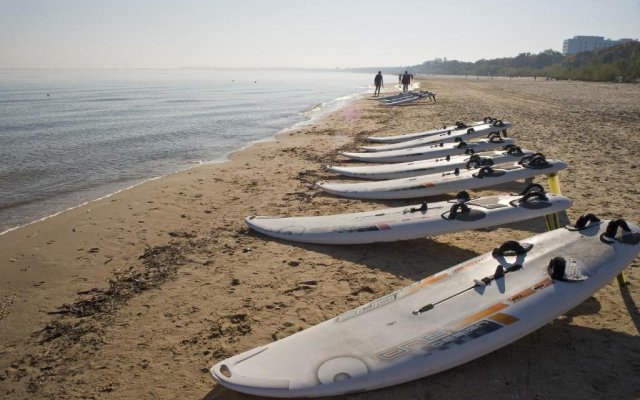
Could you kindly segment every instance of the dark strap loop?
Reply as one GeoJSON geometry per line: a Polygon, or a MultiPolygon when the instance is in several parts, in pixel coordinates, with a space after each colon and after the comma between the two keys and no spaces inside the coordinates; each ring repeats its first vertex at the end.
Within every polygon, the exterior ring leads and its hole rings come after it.
{"type": "Polygon", "coordinates": [[[540,192],[545,193],[543,186],[537,183],[534,183],[530,184],[518,194],[523,196],[528,194],[528,193],[536,191],[540,192]]]}
{"type": "Polygon", "coordinates": [[[576,223],[572,226],[570,226],[576,230],[582,230],[588,227],[597,222],[600,222],[600,220],[595,214],[591,213],[586,213],[588,214],[584,214],[577,219],[576,223]]]}
{"type": "Polygon", "coordinates": [[[462,142],[464,139],[458,136],[458,138],[457,136],[454,140],[454,142],[462,142]]]}
{"type": "Polygon", "coordinates": [[[445,158],[446,161],[450,161],[451,158],[450,155],[447,155],[445,158]]]}
{"type": "Polygon", "coordinates": [[[466,202],[470,200],[470,196],[468,192],[464,190],[459,192],[456,195],[456,200],[458,200],[460,202],[466,202]]]}
{"type": "Polygon", "coordinates": [[[546,201],[548,200],[548,198],[544,192],[534,191],[528,193],[521,198],[521,202],[526,202],[533,198],[546,201]]]}
{"type": "Polygon", "coordinates": [[[485,157],[481,157],[477,154],[474,154],[469,160],[466,165],[466,168],[469,169],[481,167],[486,166],[490,166],[494,165],[494,163],[493,159],[485,157]]]}
{"type": "Polygon", "coordinates": [[[467,169],[476,168],[479,166],[479,163],[481,159],[480,155],[476,154],[473,154],[469,159],[467,163],[466,162],[466,167],[467,169]]]}
{"type": "Polygon", "coordinates": [[[462,141],[455,147],[459,149],[465,148],[467,147],[467,143],[464,141],[462,141]]]}
{"type": "Polygon", "coordinates": [[[495,143],[503,142],[503,140],[499,133],[496,134],[498,135],[491,136],[489,139],[490,142],[495,143]]]}
{"type": "Polygon", "coordinates": [[[499,139],[501,139],[501,132],[490,132],[486,137],[490,140],[496,137],[499,139]]]}
{"type": "Polygon", "coordinates": [[[505,145],[505,150],[507,150],[507,154],[509,155],[520,156],[524,155],[524,153],[520,147],[516,145],[507,145],[506,147],[505,145]]]}
{"type": "Polygon", "coordinates": [[[500,246],[495,248],[492,252],[492,256],[497,257],[497,256],[514,255],[524,254],[531,250],[533,246],[532,244],[528,244],[526,243],[523,245],[516,241],[507,241],[500,246]]]}
{"type": "Polygon", "coordinates": [[[496,119],[492,117],[488,116],[483,119],[484,124],[485,123],[489,123],[495,121],[496,119]]]}
{"type": "Polygon", "coordinates": [[[621,218],[611,220],[607,226],[604,236],[613,239],[616,235],[620,227],[621,229],[629,233],[631,230],[626,221],[621,218]]]}
{"type": "Polygon", "coordinates": [[[545,157],[543,153],[533,153],[535,154],[528,155],[521,158],[518,162],[518,164],[528,168],[544,168],[550,166],[545,157]]]}
{"type": "Polygon", "coordinates": [[[467,128],[467,125],[460,121],[456,122],[456,128],[458,129],[462,129],[467,128]]]}
{"type": "Polygon", "coordinates": [[[547,161],[544,155],[540,154],[534,156],[529,159],[524,161],[521,165],[525,167],[530,168],[536,169],[549,167],[551,165],[547,161]]]}
{"type": "Polygon", "coordinates": [[[475,154],[475,150],[472,148],[467,148],[464,153],[468,155],[469,154],[475,154]]]}
{"type": "Polygon", "coordinates": [[[544,158],[544,154],[537,152],[523,157],[517,163],[521,165],[526,162],[535,156],[543,156],[544,158]]]}
{"type": "Polygon", "coordinates": [[[493,121],[492,125],[495,127],[504,127],[505,125],[502,120],[496,120],[494,121],[493,121]]]}
{"type": "Polygon", "coordinates": [[[455,203],[451,208],[449,214],[448,219],[453,220],[457,217],[459,213],[466,213],[470,211],[470,208],[463,202],[459,202],[461,203],[455,203]]]}
{"type": "Polygon", "coordinates": [[[450,130],[449,129],[446,133],[447,135],[451,135],[452,131],[450,130]]]}
{"type": "Polygon", "coordinates": [[[410,211],[411,213],[416,212],[426,212],[428,209],[428,204],[425,202],[423,202],[419,208],[410,208],[410,211]]]}
{"type": "Polygon", "coordinates": [[[470,128],[468,129],[467,130],[467,134],[471,134],[471,133],[475,132],[474,128],[470,128]]]}
{"type": "Polygon", "coordinates": [[[473,175],[479,178],[483,178],[484,176],[492,174],[495,171],[489,166],[485,166],[481,168],[480,168],[478,172],[475,174],[473,175]]]}
{"type": "Polygon", "coordinates": [[[548,272],[552,279],[557,280],[565,280],[566,262],[565,258],[559,257],[555,257],[550,260],[548,268],[548,272]]]}

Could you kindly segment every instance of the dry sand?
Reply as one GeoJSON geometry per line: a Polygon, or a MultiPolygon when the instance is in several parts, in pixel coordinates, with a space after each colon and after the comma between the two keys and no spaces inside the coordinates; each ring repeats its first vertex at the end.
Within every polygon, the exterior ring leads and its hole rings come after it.
{"type": "MultiPolygon", "coordinates": [[[[586,211],[607,218],[622,216],[640,222],[638,203],[640,176],[640,85],[496,79],[492,80],[428,78],[421,87],[438,92],[438,103],[423,102],[407,106],[386,108],[367,96],[311,125],[234,154],[230,163],[203,166],[156,180],[43,221],[0,236],[0,397],[10,399],[41,398],[153,399],[159,398],[254,399],[214,384],[207,369],[221,359],[296,332],[488,250],[507,239],[520,239],[545,230],[541,220],[398,243],[339,247],[292,244],[270,240],[246,229],[242,219],[248,215],[319,215],[407,204],[403,202],[371,202],[341,199],[318,192],[311,184],[318,179],[337,179],[323,171],[322,165],[335,162],[337,149],[354,148],[364,135],[407,133],[461,120],[469,122],[493,115],[515,123],[510,133],[522,146],[568,162],[571,168],[561,174],[562,192],[575,200],[567,215],[573,220],[586,211]]],[[[506,399],[640,398],[640,271],[638,258],[625,272],[632,285],[622,288],[612,282],[574,310],[519,341],[482,358],[441,374],[398,386],[344,398],[355,399],[456,399],[479,398],[506,399]]],[[[499,188],[514,191],[523,186],[521,182],[499,188]]]]}

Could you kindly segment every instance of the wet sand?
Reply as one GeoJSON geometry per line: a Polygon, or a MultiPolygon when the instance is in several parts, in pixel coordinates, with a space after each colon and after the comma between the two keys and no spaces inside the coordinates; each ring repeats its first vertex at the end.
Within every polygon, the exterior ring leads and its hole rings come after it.
{"type": "MultiPolygon", "coordinates": [[[[546,230],[542,219],[493,228],[396,243],[342,247],[294,244],[272,240],[247,230],[242,219],[248,215],[322,215],[410,204],[404,201],[362,201],[337,198],[312,188],[316,180],[339,179],[323,170],[323,165],[339,162],[338,150],[355,149],[364,136],[413,132],[460,120],[473,121],[492,115],[515,123],[509,133],[519,145],[568,162],[569,169],[559,174],[563,193],[575,200],[567,215],[571,221],[587,211],[604,218],[622,217],[639,222],[640,85],[497,79],[451,79],[427,77],[421,87],[438,93],[436,104],[427,101],[399,107],[384,107],[368,95],[317,122],[234,154],[230,162],[203,166],[162,178],[0,236],[0,393],[3,398],[100,399],[178,398],[255,399],[215,385],[207,370],[218,360],[302,330],[492,248],[506,240],[518,240],[546,230]]],[[[612,282],[574,310],[524,338],[478,360],[428,378],[374,392],[343,397],[351,399],[428,399],[432,398],[559,399],[640,398],[640,372],[640,259],[625,269],[631,284],[623,288],[612,282]]],[[[471,193],[479,195],[522,189],[522,182],[471,193]]]]}

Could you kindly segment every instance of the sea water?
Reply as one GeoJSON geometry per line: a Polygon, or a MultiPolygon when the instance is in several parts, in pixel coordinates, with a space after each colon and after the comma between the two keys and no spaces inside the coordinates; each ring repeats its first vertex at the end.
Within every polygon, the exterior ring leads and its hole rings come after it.
{"type": "Polygon", "coordinates": [[[230,153],[257,141],[272,137],[280,131],[337,108],[359,93],[370,90],[370,75],[338,72],[256,70],[178,70],[0,70],[0,233],[149,180],[202,163],[222,160],[230,153]]]}

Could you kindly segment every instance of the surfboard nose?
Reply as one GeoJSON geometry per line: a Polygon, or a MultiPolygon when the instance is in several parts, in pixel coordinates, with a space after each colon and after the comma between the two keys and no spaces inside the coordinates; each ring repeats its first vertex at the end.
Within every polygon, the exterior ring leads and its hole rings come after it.
{"type": "Polygon", "coordinates": [[[229,358],[214,365],[210,370],[211,375],[215,380],[223,385],[232,389],[248,393],[252,393],[252,389],[258,389],[289,390],[290,386],[290,380],[281,378],[273,378],[268,376],[268,371],[263,371],[265,374],[260,374],[244,375],[238,372],[236,366],[249,359],[256,356],[265,351],[268,350],[268,346],[262,346],[229,358]]]}

